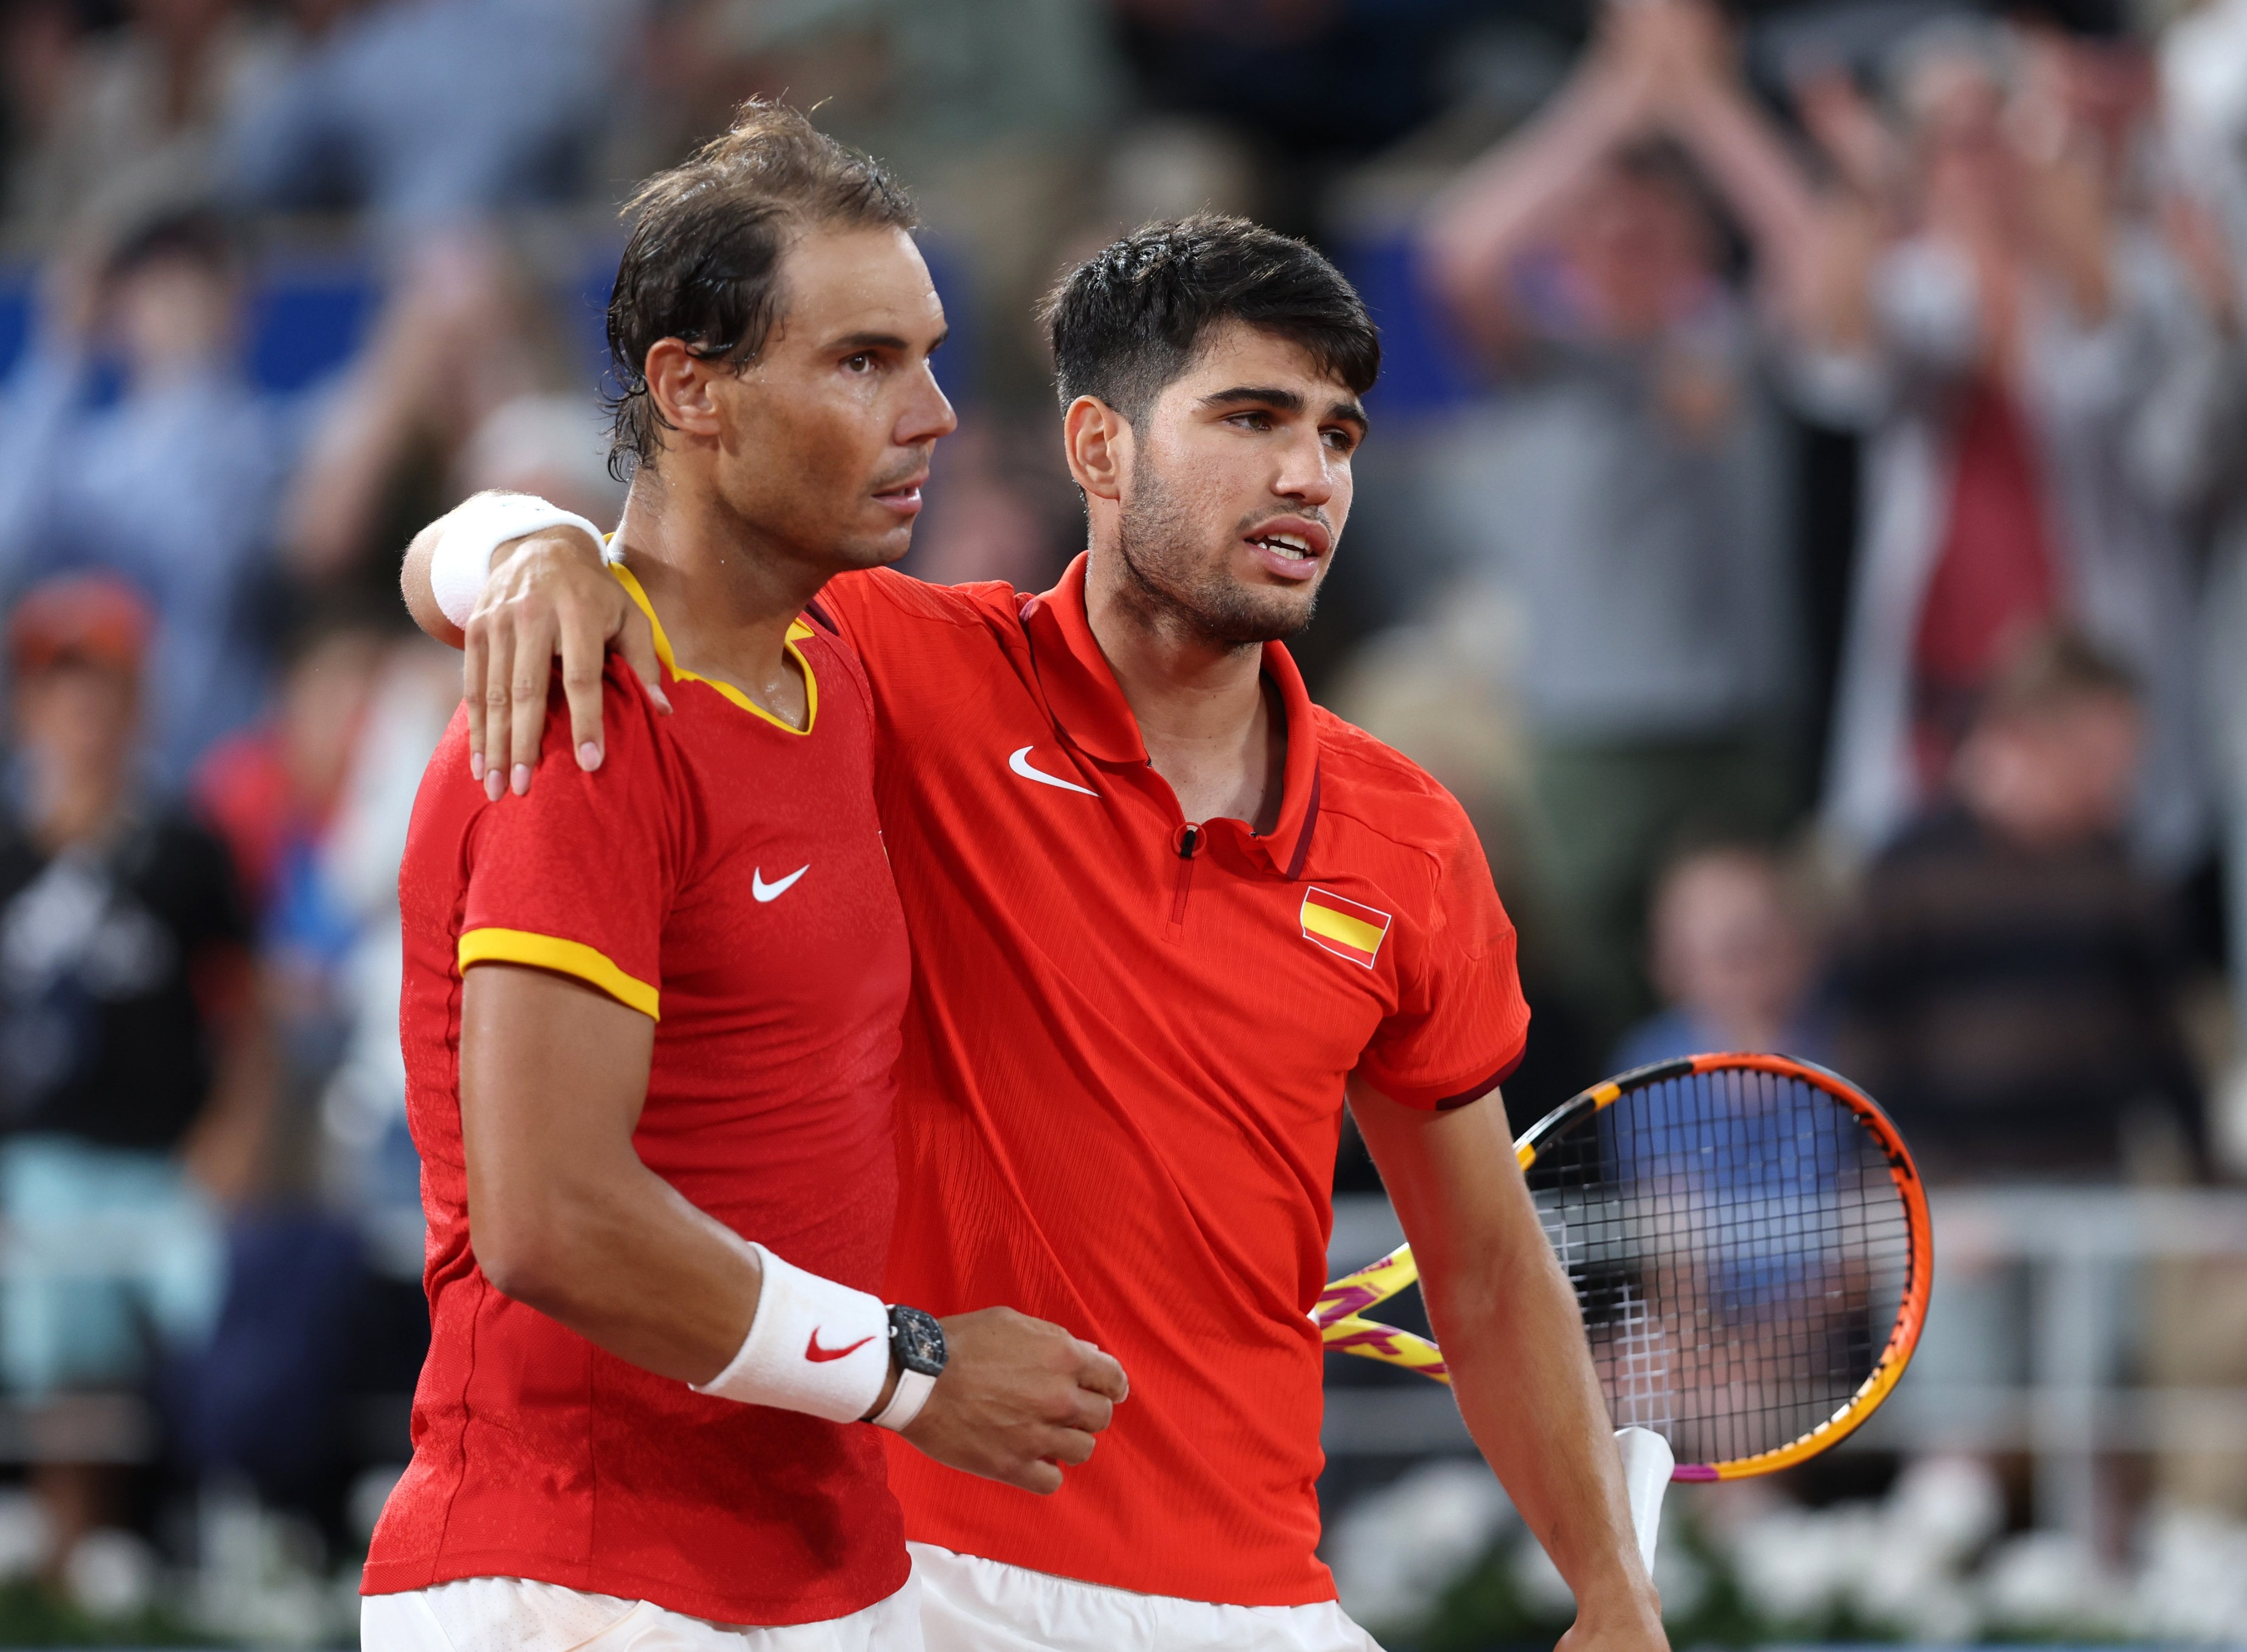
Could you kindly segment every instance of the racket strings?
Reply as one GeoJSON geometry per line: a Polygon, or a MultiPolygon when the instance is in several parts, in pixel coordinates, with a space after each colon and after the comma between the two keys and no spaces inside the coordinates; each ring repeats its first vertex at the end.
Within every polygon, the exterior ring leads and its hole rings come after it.
{"type": "Polygon", "coordinates": [[[1878,1141],[1849,1109],[1806,1079],[1745,1068],[1675,1076],[1625,1094],[1582,1127],[1546,1145],[1529,1174],[1543,1224],[1579,1298],[1598,1369],[1617,1423],[1651,1427],[1668,1437],[1681,1462],[1716,1463],[1748,1457],[1800,1439],[1843,1409],[1878,1364],[1909,1285],[1911,1219],[1878,1141]]]}

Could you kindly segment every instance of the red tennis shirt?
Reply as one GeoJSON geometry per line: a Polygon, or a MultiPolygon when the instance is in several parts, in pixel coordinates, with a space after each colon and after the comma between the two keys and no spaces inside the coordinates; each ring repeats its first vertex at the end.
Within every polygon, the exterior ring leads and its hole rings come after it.
{"type": "Polygon", "coordinates": [[[400,877],[406,957],[401,1023],[413,1132],[422,1157],[432,1341],[413,1407],[413,1457],[375,1531],[363,1587],[379,1594],[481,1574],[530,1578],[733,1623],[782,1625],[844,1616],[902,1587],[910,1565],[875,1430],[714,1397],[623,1361],[494,1288],[477,1266],[466,1191],[458,1094],[462,971],[483,960],[530,965],[573,975],[657,1021],[645,1106],[633,1142],[641,1161],[701,1210],[799,1266],[863,1290],[878,1289],[895,1210],[894,1076],[909,970],[905,930],[874,816],[869,690],[845,645],[801,625],[790,632],[812,696],[808,730],[775,722],[733,688],[669,672],[670,718],[656,714],[633,674],[611,664],[604,686],[605,764],[596,775],[577,770],[557,686],[534,788],[492,803],[468,777],[465,718],[456,720],[432,761],[417,801],[400,877]]]}
{"type": "Polygon", "coordinates": [[[1310,702],[1285,648],[1267,645],[1263,669],[1283,699],[1288,736],[1282,807],[1269,835],[1221,819],[1189,831],[1088,626],[1081,557],[1054,591],[1027,598],[1001,585],[934,588],[884,571],[838,577],[819,601],[857,647],[878,707],[877,793],[916,965],[899,1075],[900,1215],[884,1294],[944,1314],[1003,1301],[1092,1340],[1122,1360],[1133,1388],[1091,1459],[1049,1500],[950,1472],[907,1447],[891,1451],[891,1473],[914,1539],[1100,1585],[1219,1602],[1291,1605],[1332,1598],[1332,1580],[1316,1555],[1323,1355],[1308,1314],[1323,1284],[1344,1083],[1353,1071],[1401,1103],[1435,1109],[1488,1093],[1519,1058],[1528,1022],[1514,967],[1514,939],[1477,839],[1458,803],[1410,761],[1310,702]]]}

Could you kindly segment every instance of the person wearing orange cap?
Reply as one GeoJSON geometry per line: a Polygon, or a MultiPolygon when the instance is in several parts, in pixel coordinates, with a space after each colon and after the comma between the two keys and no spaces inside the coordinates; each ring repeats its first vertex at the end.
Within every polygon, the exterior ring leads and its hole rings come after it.
{"type": "MultiPolygon", "coordinates": [[[[5,627],[17,781],[0,814],[0,1212],[19,1246],[17,1268],[0,1298],[0,1378],[18,1399],[132,1385],[141,1375],[146,1326],[173,1344],[190,1343],[207,1330],[218,1307],[223,1253],[218,1207],[245,1194],[253,1178],[270,1092],[245,918],[223,846],[189,816],[141,790],[141,672],[154,622],[133,587],[108,575],[72,575],[37,584],[15,608],[5,627]],[[85,1246],[97,1239],[115,1266],[105,1278],[79,1272],[85,1246]]],[[[59,1571],[79,1537],[104,1521],[113,1489],[94,1464],[42,1464],[34,1480],[52,1522],[51,1561],[59,1571]]]]}

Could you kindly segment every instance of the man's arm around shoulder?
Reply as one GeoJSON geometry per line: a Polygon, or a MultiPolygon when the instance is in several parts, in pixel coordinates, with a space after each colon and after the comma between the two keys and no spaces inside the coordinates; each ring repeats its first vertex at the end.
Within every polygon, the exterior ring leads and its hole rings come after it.
{"type": "Polygon", "coordinates": [[[543,730],[550,665],[558,654],[570,714],[571,741],[581,768],[597,769],[604,758],[601,676],[604,655],[612,646],[632,666],[661,710],[669,710],[648,620],[605,569],[599,540],[582,526],[557,525],[490,544],[479,536],[488,502],[508,496],[482,493],[424,528],[411,542],[401,567],[400,585],[410,616],[427,634],[463,652],[464,700],[468,709],[471,774],[495,800],[506,789],[527,793],[543,730]]]}

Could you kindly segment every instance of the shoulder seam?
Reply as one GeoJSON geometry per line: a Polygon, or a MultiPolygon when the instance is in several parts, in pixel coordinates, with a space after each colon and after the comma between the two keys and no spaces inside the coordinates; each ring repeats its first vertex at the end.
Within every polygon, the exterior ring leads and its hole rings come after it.
{"type": "Polygon", "coordinates": [[[979,604],[957,596],[909,598],[900,586],[909,583],[921,591],[954,593],[969,588],[935,585],[884,568],[868,570],[870,576],[864,586],[876,593],[894,610],[911,618],[946,623],[965,630],[987,624],[991,615],[979,604]],[[925,607],[915,607],[915,602],[925,602],[925,607]]]}

